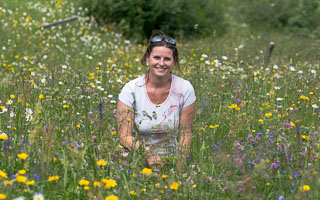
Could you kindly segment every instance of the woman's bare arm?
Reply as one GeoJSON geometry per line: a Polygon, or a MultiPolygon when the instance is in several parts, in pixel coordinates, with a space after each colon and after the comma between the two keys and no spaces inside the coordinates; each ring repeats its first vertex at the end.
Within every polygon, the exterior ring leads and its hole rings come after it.
{"type": "Polygon", "coordinates": [[[192,125],[194,120],[195,110],[195,101],[194,103],[182,109],[180,117],[179,134],[180,138],[179,139],[179,146],[178,163],[177,161],[178,166],[178,170],[182,170],[183,163],[185,162],[185,157],[190,151],[190,147],[192,139],[192,125]]]}
{"type": "Polygon", "coordinates": [[[118,132],[119,136],[120,144],[127,148],[132,149],[136,149],[136,150],[140,147],[139,141],[135,141],[135,139],[132,134],[133,123],[134,119],[134,112],[133,108],[130,107],[120,101],[118,101],[117,108],[117,116],[118,132]]]}
{"type": "Polygon", "coordinates": [[[192,125],[194,120],[195,110],[195,103],[192,104],[182,109],[180,117],[179,134],[180,134],[179,145],[179,151],[182,152],[188,153],[190,151],[190,147],[192,138],[192,125]]]}

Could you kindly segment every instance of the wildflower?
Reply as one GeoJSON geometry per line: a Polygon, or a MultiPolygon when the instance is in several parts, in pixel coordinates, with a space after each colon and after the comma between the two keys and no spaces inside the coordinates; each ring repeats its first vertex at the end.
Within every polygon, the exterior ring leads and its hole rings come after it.
{"type": "Polygon", "coordinates": [[[6,195],[1,193],[0,194],[0,199],[3,200],[1,199],[6,199],[6,195]]]}
{"type": "Polygon", "coordinates": [[[262,124],[263,124],[264,120],[263,122],[263,119],[259,119],[258,122],[262,124]]]}
{"type": "Polygon", "coordinates": [[[284,200],[284,196],[282,195],[280,195],[277,200],[284,200]]]}
{"type": "Polygon", "coordinates": [[[94,181],[93,186],[96,187],[100,187],[101,183],[97,181],[94,181]]]}
{"type": "Polygon", "coordinates": [[[19,172],[17,172],[21,175],[24,175],[26,172],[26,170],[19,170],[19,172]]]}
{"type": "Polygon", "coordinates": [[[7,134],[3,133],[1,133],[0,136],[0,140],[8,140],[8,138],[7,134]]]}
{"type": "Polygon", "coordinates": [[[46,97],[42,94],[40,94],[39,97],[39,99],[44,99],[46,97]]]}
{"type": "Polygon", "coordinates": [[[44,200],[44,196],[40,193],[38,192],[37,191],[33,197],[33,200],[44,200]]]}
{"type": "Polygon", "coordinates": [[[35,180],[29,180],[31,181],[27,181],[26,184],[29,185],[33,185],[35,182],[35,180]]]}
{"type": "Polygon", "coordinates": [[[304,140],[309,140],[309,136],[303,135],[301,135],[301,138],[304,140]]]}
{"type": "Polygon", "coordinates": [[[25,160],[28,156],[29,155],[25,153],[22,153],[18,154],[18,157],[23,160],[25,160]]]}
{"type": "Polygon", "coordinates": [[[10,95],[10,98],[13,99],[15,98],[15,95],[10,95]]]}
{"type": "Polygon", "coordinates": [[[191,188],[196,188],[198,186],[195,184],[191,186],[193,187],[191,188]]]}
{"type": "Polygon", "coordinates": [[[164,179],[168,178],[168,176],[164,174],[160,177],[162,177],[164,179]]]}
{"type": "Polygon", "coordinates": [[[90,189],[90,187],[88,186],[84,186],[84,190],[86,190],[86,191],[90,189]]]}
{"type": "Polygon", "coordinates": [[[107,162],[103,160],[100,160],[96,162],[98,166],[106,166],[107,164],[107,162]]]}
{"type": "Polygon", "coordinates": [[[64,106],[63,104],[63,108],[67,108],[65,109],[69,108],[69,105],[65,104],[64,106]]]}
{"type": "Polygon", "coordinates": [[[107,200],[118,200],[118,197],[114,195],[109,195],[111,196],[108,196],[104,199],[107,200]]]}
{"type": "Polygon", "coordinates": [[[5,172],[0,170],[0,178],[7,178],[7,174],[5,172]]]}
{"type": "Polygon", "coordinates": [[[81,127],[80,124],[77,124],[76,127],[79,128],[81,127]]]}
{"type": "Polygon", "coordinates": [[[111,179],[102,179],[101,181],[105,184],[105,188],[107,189],[115,187],[117,184],[115,180],[111,179]]]}
{"type": "Polygon", "coordinates": [[[48,179],[49,182],[55,181],[59,180],[59,176],[50,176],[48,179]]]}
{"type": "Polygon", "coordinates": [[[301,95],[300,98],[301,99],[309,101],[310,100],[309,97],[307,97],[303,95],[301,95]]]}
{"type": "Polygon", "coordinates": [[[147,191],[146,188],[143,188],[139,190],[142,192],[146,192],[147,191]]]}
{"type": "Polygon", "coordinates": [[[170,189],[174,190],[178,190],[179,186],[179,183],[177,182],[173,182],[170,187],[170,189]]]}
{"type": "Polygon", "coordinates": [[[149,175],[152,173],[152,169],[148,168],[144,168],[141,172],[142,174],[149,175]]]}
{"type": "Polygon", "coordinates": [[[16,177],[16,181],[17,181],[21,183],[23,183],[27,181],[27,177],[23,176],[18,176],[16,177]]]}
{"type": "Polygon", "coordinates": [[[233,104],[227,107],[230,109],[234,109],[238,108],[237,104],[233,104]]]}
{"type": "Polygon", "coordinates": [[[79,185],[80,185],[83,186],[81,185],[88,186],[89,185],[89,181],[85,180],[86,179],[82,179],[79,181],[79,185]]]}
{"type": "Polygon", "coordinates": [[[272,113],[266,113],[265,116],[267,117],[271,117],[272,115],[272,113]]]}
{"type": "Polygon", "coordinates": [[[301,188],[301,190],[305,192],[310,191],[310,189],[311,189],[309,185],[303,185],[301,188]]]}

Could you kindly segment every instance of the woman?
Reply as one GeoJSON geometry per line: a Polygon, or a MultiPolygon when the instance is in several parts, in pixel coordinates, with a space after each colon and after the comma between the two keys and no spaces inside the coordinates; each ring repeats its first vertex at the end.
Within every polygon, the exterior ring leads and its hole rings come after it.
{"type": "Polygon", "coordinates": [[[182,166],[189,151],[192,137],[192,125],[194,118],[196,97],[192,85],[187,81],[171,73],[173,66],[177,66],[180,72],[178,51],[176,45],[176,41],[169,37],[163,35],[159,35],[152,38],[141,61],[142,65],[148,66],[148,71],[146,75],[133,80],[126,84],[119,95],[119,101],[117,107],[118,130],[120,142],[124,147],[137,150],[142,149],[148,165],[153,168],[161,168],[163,164],[162,157],[178,154],[178,169],[182,169],[182,166]],[[179,134],[179,143],[176,139],[179,134]]]}

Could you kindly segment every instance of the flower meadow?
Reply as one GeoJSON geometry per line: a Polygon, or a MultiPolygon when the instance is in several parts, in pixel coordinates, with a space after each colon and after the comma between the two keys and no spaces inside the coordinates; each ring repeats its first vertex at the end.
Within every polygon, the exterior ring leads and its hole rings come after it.
{"type": "Polygon", "coordinates": [[[319,62],[293,62],[289,59],[267,65],[245,62],[240,57],[246,50],[246,40],[230,48],[235,54],[223,55],[210,50],[203,41],[178,43],[183,74],[175,73],[192,82],[196,92],[197,104],[191,151],[182,173],[176,169],[174,158],[169,158],[162,171],[154,171],[146,166],[143,157],[137,152],[126,153],[119,143],[115,118],[117,97],[125,83],[146,73],[146,69],[139,62],[146,46],[125,39],[110,26],[100,27],[94,19],[85,15],[86,10],[69,0],[23,2],[9,1],[0,4],[0,130],[0,199],[104,199],[108,200],[125,199],[300,199],[320,199],[319,124],[320,89],[319,62]],[[75,15],[79,16],[78,20],[62,25],[44,29],[39,26],[75,15]]]}

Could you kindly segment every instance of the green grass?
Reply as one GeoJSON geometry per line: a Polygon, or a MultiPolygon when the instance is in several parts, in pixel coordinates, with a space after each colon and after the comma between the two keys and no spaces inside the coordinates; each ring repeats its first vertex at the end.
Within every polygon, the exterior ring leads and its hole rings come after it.
{"type": "Polygon", "coordinates": [[[104,199],[111,194],[123,199],[275,199],[281,196],[292,199],[315,199],[319,198],[319,128],[319,59],[319,41],[307,38],[301,38],[288,33],[264,33],[260,31],[252,33],[247,29],[236,33],[232,31],[222,38],[209,38],[191,41],[178,40],[184,78],[192,81],[197,97],[197,108],[191,153],[183,173],[179,174],[174,166],[174,159],[160,172],[154,172],[150,175],[140,174],[145,165],[142,157],[134,151],[123,157],[116,132],[116,120],[114,114],[118,94],[125,83],[146,72],[139,62],[145,47],[126,40],[111,27],[99,28],[93,19],[82,17],[77,21],[57,27],[43,30],[38,28],[41,24],[76,15],[84,15],[77,5],[72,6],[69,0],[60,5],[53,1],[27,3],[22,1],[4,1],[0,13],[0,72],[0,131],[9,136],[0,140],[0,194],[5,194],[7,199],[23,196],[30,198],[38,191],[47,199],[104,199]],[[261,52],[270,41],[274,41],[276,45],[269,66],[264,65],[261,52]],[[117,186],[105,189],[105,179],[117,180],[117,186]],[[78,183],[82,179],[88,180],[90,189],[86,190],[78,183]],[[18,182],[18,173],[33,182],[18,182]],[[179,182],[178,190],[170,189],[172,182],[179,182]],[[32,120],[27,120],[27,108],[32,110],[32,120]],[[97,166],[98,160],[106,160],[107,166],[97,166]],[[27,154],[28,158],[24,160],[17,157],[22,152],[27,154]],[[49,181],[49,176],[58,176],[59,180],[49,181]],[[301,190],[306,185],[310,186],[310,191],[301,190]],[[101,183],[99,187],[94,187],[94,181],[101,183]],[[166,179],[161,178],[163,174],[168,175],[166,179]]]}

